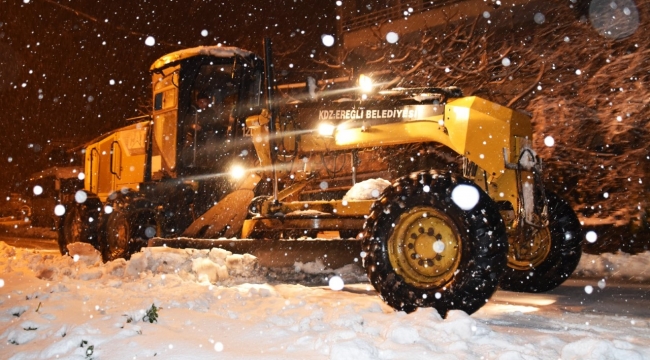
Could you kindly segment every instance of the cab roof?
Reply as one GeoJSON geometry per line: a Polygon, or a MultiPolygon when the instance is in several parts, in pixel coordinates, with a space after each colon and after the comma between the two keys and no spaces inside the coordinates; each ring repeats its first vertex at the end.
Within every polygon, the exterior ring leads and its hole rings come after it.
{"type": "Polygon", "coordinates": [[[79,166],[72,166],[60,167],[56,166],[54,167],[48,168],[38,172],[32,174],[29,179],[30,181],[35,180],[41,179],[47,177],[54,177],[60,179],[78,178],[79,173],[83,171],[83,168],[79,166]]]}
{"type": "Polygon", "coordinates": [[[223,58],[230,58],[238,55],[243,57],[247,57],[254,54],[252,52],[235,47],[219,46],[200,46],[198,47],[190,48],[181,50],[164,55],[155,61],[150,67],[150,71],[153,71],[161,69],[173,63],[192,57],[201,55],[206,56],[213,56],[223,58]]]}

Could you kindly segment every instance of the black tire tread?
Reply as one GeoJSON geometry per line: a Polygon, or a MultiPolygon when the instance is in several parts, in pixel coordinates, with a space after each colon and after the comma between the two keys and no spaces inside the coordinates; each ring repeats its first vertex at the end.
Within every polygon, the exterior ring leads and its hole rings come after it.
{"type": "Polygon", "coordinates": [[[530,293],[546,292],[559,286],[568,279],[578,265],[581,257],[583,233],[579,220],[568,203],[554,193],[547,191],[546,195],[548,200],[549,228],[551,235],[551,250],[542,264],[529,270],[519,270],[508,267],[505,272],[500,282],[500,287],[505,290],[530,293]]]}
{"type": "Polygon", "coordinates": [[[157,229],[157,220],[155,212],[151,203],[145,199],[135,196],[135,194],[128,193],[123,195],[121,193],[108,204],[113,208],[111,214],[105,214],[102,222],[100,236],[100,251],[105,262],[111,261],[119,258],[123,258],[128,260],[133,253],[139,251],[142,246],[146,246],[146,242],[148,238],[145,234],[146,229],[151,226],[157,229]],[[111,231],[121,221],[127,221],[128,237],[125,248],[111,250],[107,240],[111,231]]]}
{"type": "Polygon", "coordinates": [[[58,241],[59,249],[62,255],[68,254],[67,245],[74,242],[87,242],[97,248],[99,243],[99,236],[98,229],[101,203],[98,198],[90,197],[83,203],[74,203],[66,205],[66,212],[57,227],[58,233],[58,241]],[[73,234],[70,232],[71,224],[79,214],[83,221],[81,234],[73,234]],[[92,217],[93,221],[88,220],[92,217]]]}
{"type": "Polygon", "coordinates": [[[433,171],[419,172],[399,179],[385,190],[381,198],[373,206],[364,228],[364,240],[363,249],[365,253],[364,264],[371,282],[384,301],[397,310],[412,312],[418,307],[434,307],[444,318],[449,310],[456,309],[462,310],[470,314],[481,308],[496,290],[501,275],[506,266],[507,258],[507,237],[505,227],[494,202],[478,187],[480,195],[478,204],[470,211],[461,210],[451,199],[451,190],[458,184],[473,185],[473,182],[452,174],[433,171]],[[393,225],[401,214],[418,205],[431,206],[443,211],[456,221],[464,244],[461,263],[458,272],[446,286],[434,289],[421,289],[407,283],[393,269],[388,256],[387,243],[392,233],[393,225]],[[423,190],[426,184],[430,189],[428,193],[423,190]]]}

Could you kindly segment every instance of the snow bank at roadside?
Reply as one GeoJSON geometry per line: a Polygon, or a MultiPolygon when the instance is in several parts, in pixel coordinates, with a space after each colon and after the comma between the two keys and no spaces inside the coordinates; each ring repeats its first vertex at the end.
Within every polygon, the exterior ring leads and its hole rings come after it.
{"type": "MultiPolygon", "coordinates": [[[[584,312],[564,312],[561,319],[519,312],[491,316],[498,309],[513,305],[494,299],[472,317],[461,311],[451,311],[444,321],[434,309],[423,308],[410,315],[394,311],[382,302],[369,284],[350,285],[368,280],[357,264],[334,270],[328,269],[322,262],[298,263],[287,269],[268,269],[260,267],[255,256],[234,254],[222,249],[201,250],[165,248],[146,248],[129,259],[102,263],[100,254],[89,244],[79,243],[69,245],[70,256],[15,248],[0,242],[0,354],[11,360],[48,358],[95,359],[156,357],[169,358],[339,359],[460,358],[540,359],[545,358],[579,359],[591,358],[650,359],[650,348],[645,346],[649,327],[645,318],[608,318],[584,312]],[[347,291],[286,284],[295,281],[304,284],[325,284],[335,275],[343,278],[347,291]],[[154,324],[146,321],[147,311],[153,306],[159,310],[159,318],[154,324]]],[[[636,255],[622,254],[583,255],[574,276],[649,281],[650,252],[636,255]]]]}
{"type": "MultiPolygon", "coordinates": [[[[78,243],[69,245],[70,257],[49,253],[33,252],[12,247],[0,241],[0,257],[7,259],[0,263],[0,273],[8,273],[14,271],[32,271],[39,279],[52,280],[72,279],[87,280],[99,280],[106,282],[117,280],[135,280],[160,275],[170,275],[179,280],[205,284],[228,285],[247,283],[260,283],[297,282],[314,285],[325,285],[332,276],[339,276],[347,283],[367,282],[366,274],[358,264],[351,264],[338,269],[329,269],[321,261],[305,263],[296,262],[293,267],[282,269],[268,269],[260,267],[256,258],[249,254],[233,254],[228,251],[216,248],[209,250],[185,249],[176,249],[164,247],[146,248],[132,256],[130,260],[119,259],[106,263],[102,263],[100,254],[90,244],[78,243]]],[[[599,255],[584,254],[573,276],[612,278],[635,281],[650,280],[650,252],[633,255],[623,253],[615,254],[606,253],[599,255]]]]}
{"type": "MultiPolygon", "coordinates": [[[[330,359],[341,360],[422,358],[477,359],[485,356],[497,359],[568,359],[601,358],[640,359],[650,358],[647,342],[648,326],[643,318],[609,317],[591,313],[565,311],[561,317],[517,311],[503,312],[498,311],[512,305],[496,299],[472,317],[461,311],[451,311],[444,321],[435,309],[423,308],[412,314],[394,311],[382,302],[369,284],[346,285],[348,291],[334,291],[330,288],[263,282],[270,278],[251,255],[234,255],[222,250],[182,250],[167,248],[151,248],[134,255],[130,261],[118,260],[103,264],[96,250],[85,244],[71,244],[69,256],[14,248],[0,243],[0,353],[10,360],[51,358],[84,359],[163,358],[330,359]],[[155,306],[159,316],[153,324],[147,321],[148,312],[155,306]]],[[[323,279],[334,273],[317,263],[298,264],[286,271],[307,273],[323,279]]],[[[646,264],[650,254],[626,259],[627,263],[646,264]]],[[[582,269],[598,263],[586,255],[582,269]]]]}
{"type": "Polygon", "coordinates": [[[106,282],[117,280],[135,280],[160,275],[171,275],[181,281],[197,282],[204,284],[229,285],[248,283],[260,283],[284,281],[297,281],[307,284],[325,285],[332,276],[339,276],[347,282],[357,282],[366,280],[366,276],[359,266],[354,264],[344,266],[340,269],[329,269],[321,261],[306,263],[296,262],[292,268],[268,269],[260,267],[255,256],[248,254],[235,254],[219,248],[208,250],[186,249],[178,249],[163,247],[143,248],[141,252],[133,254],[130,260],[119,259],[102,264],[100,253],[88,243],[75,243],[68,246],[70,256],[47,253],[36,253],[12,247],[0,241],[0,257],[7,259],[6,263],[0,262],[0,272],[23,271],[32,271],[39,279],[52,280],[72,279],[87,280],[98,280],[106,282]]]}
{"type": "Polygon", "coordinates": [[[650,252],[645,252],[634,255],[623,253],[605,253],[598,255],[584,254],[583,252],[579,265],[574,273],[574,276],[594,277],[613,278],[626,280],[641,281],[650,280],[650,252]]]}

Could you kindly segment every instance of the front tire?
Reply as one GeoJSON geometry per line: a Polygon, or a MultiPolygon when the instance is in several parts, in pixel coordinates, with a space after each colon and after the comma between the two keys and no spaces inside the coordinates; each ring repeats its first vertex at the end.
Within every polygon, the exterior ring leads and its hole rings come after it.
{"type": "Polygon", "coordinates": [[[434,307],[444,318],[449,310],[458,309],[470,314],[482,307],[495,291],[500,277],[506,265],[507,239],[505,228],[497,208],[493,201],[471,181],[450,174],[431,171],[418,173],[398,179],[373,206],[365,227],[363,248],[365,253],[364,264],[371,282],[384,301],[397,310],[412,312],[418,307],[434,307]],[[478,195],[478,202],[468,210],[464,210],[451,199],[452,190],[461,185],[473,188],[478,195]]]}
{"type": "Polygon", "coordinates": [[[551,192],[547,192],[549,222],[547,227],[531,232],[524,242],[512,239],[510,243],[510,249],[508,257],[508,267],[500,282],[500,287],[505,290],[520,292],[537,293],[551,290],[559,286],[573,273],[581,258],[581,244],[583,236],[580,222],[572,209],[567,202],[551,192]]]}

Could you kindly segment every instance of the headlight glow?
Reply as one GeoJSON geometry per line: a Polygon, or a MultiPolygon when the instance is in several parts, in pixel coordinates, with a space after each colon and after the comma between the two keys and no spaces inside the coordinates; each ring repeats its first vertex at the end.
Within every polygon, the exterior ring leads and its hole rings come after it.
{"type": "Polygon", "coordinates": [[[231,167],[230,172],[230,176],[235,179],[239,179],[243,178],[246,174],[246,170],[242,166],[238,165],[235,165],[231,167]]]}
{"type": "Polygon", "coordinates": [[[333,124],[329,123],[320,123],[318,127],[318,133],[322,136],[333,136],[334,132],[336,128],[333,124]]]}
{"type": "Polygon", "coordinates": [[[372,79],[368,76],[361,74],[359,78],[359,85],[363,93],[367,93],[371,92],[373,87],[373,83],[372,79]]]}

